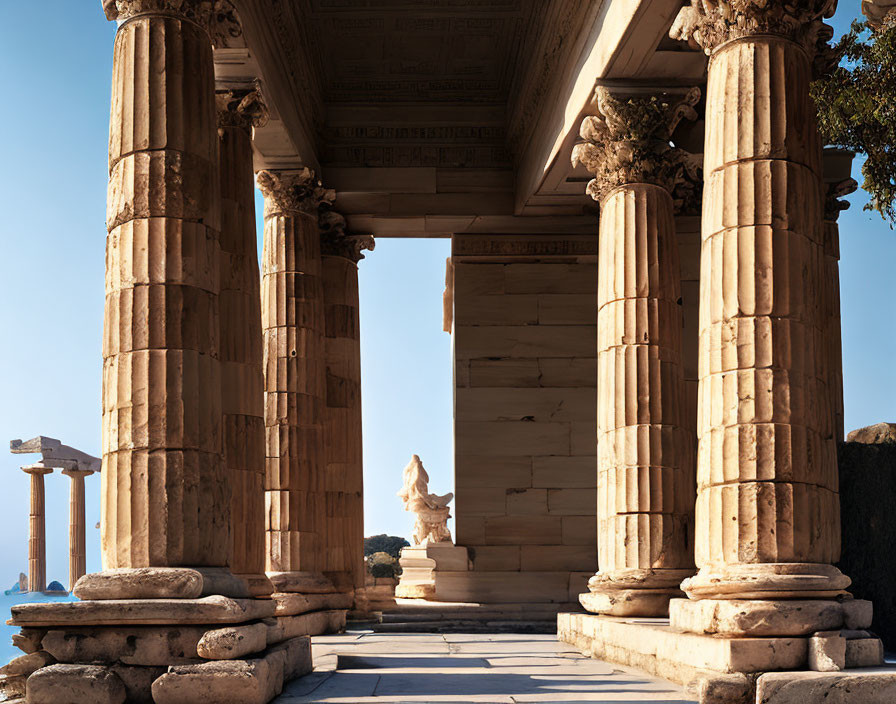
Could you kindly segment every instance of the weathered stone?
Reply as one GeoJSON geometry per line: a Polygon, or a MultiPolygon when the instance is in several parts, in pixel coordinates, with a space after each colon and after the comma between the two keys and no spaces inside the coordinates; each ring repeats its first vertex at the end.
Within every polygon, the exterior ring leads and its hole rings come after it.
{"type": "Polygon", "coordinates": [[[218,596],[212,596],[199,599],[145,599],[62,602],[18,605],[12,607],[11,625],[28,626],[103,626],[241,623],[272,616],[275,610],[274,603],[268,600],[244,599],[234,599],[218,596]]]}
{"type": "Polygon", "coordinates": [[[583,593],[578,595],[579,601],[588,612],[616,616],[629,616],[660,617],[668,614],[670,599],[677,594],[681,595],[680,591],[668,589],[612,589],[583,593]]]}
{"type": "Polygon", "coordinates": [[[219,661],[194,665],[173,667],[164,675],[154,682],[152,687],[153,699],[156,704],[194,704],[200,701],[214,702],[218,704],[266,704],[281,691],[285,681],[311,672],[310,638],[296,638],[289,642],[270,649],[260,659],[219,661]]]}
{"type": "Polygon", "coordinates": [[[28,678],[26,685],[28,704],[84,704],[88,701],[92,704],[123,704],[126,700],[126,690],[121,678],[107,667],[88,665],[57,664],[38,670],[28,678]]]}
{"type": "Polygon", "coordinates": [[[268,575],[277,592],[295,592],[303,594],[323,594],[337,592],[331,581],[319,573],[301,572],[269,572],[268,575]]]}
{"type": "Polygon", "coordinates": [[[884,650],[882,641],[875,637],[869,637],[865,638],[858,638],[846,639],[845,646],[845,669],[871,667],[877,667],[884,664],[884,650]]]}
{"type": "Polygon", "coordinates": [[[847,442],[853,442],[867,444],[896,443],[896,423],[889,423],[883,422],[851,431],[847,436],[847,442]]]}
{"type": "Polygon", "coordinates": [[[39,669],[56,663],[57,659],[48,652],[42,650],[15,658],[6,665],[0,669],[0,674],[12,676],[27,676],[39,669]]]}
{"type": "Polygon", "coordinates": [[[118,625],[109,627],[73,627],[49,630],[44,637],[44,648],[59,661],[69,663],[120,662],[126,665],[153,666],[164,666],[189,663],[198,661],[197,644],[208,628],[203,626],[176,625],[172,626],[126,626],[118,625]]]}
{"type": "Polygon", "coordinates": [[[754,704],[755,680],[755,675],[736,674],[724,675],[702,676],[697,682],[696,693],[699,698],[700,704],[754,704]]]}
{"type": "Polygon", "coordinates": [[[263,622],[267,628],[267,644],[276,644],[300,636],[310,636],[341,632],[345,627],[346,611],[342,610],[312,612],[295,616],[284,616],[266,619],[263,622]]]}
{"type": "Polygon", "coordinates": [[[756,704],[805,704],[819,702],[826,704],[890,704],[896,700],[896,671],[889,669],[880,671],[867,671],[860,673],[777,672],[764,674],[757,679],[756,704]]]}
{"type": "Polygon", "coordinates": [[[32,653],[41,649],[41,641],[45,632],[43,629],[32,629],[24,628],[18,633],[12,635],[12,644],[21,650],[26,653],[32,653]]]}
{"type": "Polygon", "coordinates": [[[673,628],[696,633],[757,637],[776,636],[805,636],[819,631],[839,629],[844,623],[844,614],[840,603],[835,601],[815,600],[701,600],[673,599],[670,604],[670,622],[673,628]]]}
{"type": "Polygon", "coordinates": [[[297,615],[313,611],[337,609],[347,609],[351,608],[354,598],[353,594],[337,593],[327,594],[274,593],[271,597],[276,606],[275,616],[286,616],[297,615]]]}
{"type": "Polygon", "coordinates": [[[212,660],[225,660],[241,658],[246,655],[259,653],[267,647],[267,629],[265,625],[258,623],[248,625],[227,627],[206,632],[200,640],[197,646],[197,652],[200,657],[212,660]]]}
{"type": "Polygon", "coordinates": [[[838,631],[816,633],[809,639],[808,662],[810,670],[822,672],[842,671],[846,666],[846,639],[842,637],[838,631]]]}
{"type": "Polygon", "coordinates": [[[203,593],[203,576],[196,570],[184,568],[147,567],[145,568],[126,568],[107,570],[103,572],[84,575],[76,583],[73,592],[80,600],[148,599],[198,599],[203,593]]]}
{"type": "Polygon", "coordinates": [[[26,701],[24,699],[26,692],[26,677],[21,675],[11,676],[13,675],[0,675],[0,700],[10,702],[19,700],[20,697],[22,702],[26,701]]]}
{"type": "Polygon", "coordinates": [[[119,677],[125,688],[127,704],[153,704],[151,684],[166,672],[168,668],[159,666],[151,667],[116,664],[109,666],[110,671],[119,677]]]}
{"type": "Polygon", "coordinates": [[[842,606],[844,617],[844,625],[847,629],[862,630],[870,628],[872,624],[873,614],[873,602],[862,599],[847,599],[842,602],[842,606]]]}

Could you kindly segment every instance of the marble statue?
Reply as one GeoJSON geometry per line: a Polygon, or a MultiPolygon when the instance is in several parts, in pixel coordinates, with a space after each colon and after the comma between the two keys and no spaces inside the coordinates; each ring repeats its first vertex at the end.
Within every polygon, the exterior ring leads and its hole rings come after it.
{"type": "Polygon", "coordinates": [[[452,538],[446,522],[450,517],[450,511],[447,505],[453,498],[453,492],[441,496],[428,493],[429,478],[418,455],[414,455],[403,471],[404,487],[396,494],[403,500],[405,510],[416,514],[413,537],[415,545],[426,545],[430,543],[450,542],[452,538]]]}

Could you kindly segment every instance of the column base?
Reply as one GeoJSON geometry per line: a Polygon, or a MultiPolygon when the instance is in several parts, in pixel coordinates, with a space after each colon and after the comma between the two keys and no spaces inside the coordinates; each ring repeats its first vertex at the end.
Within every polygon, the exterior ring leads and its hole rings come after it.
{"type": "Polygon", "coordinates": [[[262,572],[257,574],[236,574],[235,577],[245,582],[247,585],[250,596],[258,598],[270,596],[275,591],[273,585],[267,575],[262,572]]]}
{"type": "Polygon", "coordinates": [[[701,600],[675,599],[669,605],[670,626],[676,630],[701,634],[740,637],[786,637],[807,636],[820,631],[831,631],[843,628],[854,630],[864,630],[871,626],[873,609],[871,602],[850,597],[839,600],[811,600],[789,599],[768,600],[708,599],[701,600]]]}
{"type": "Polygon", "coordinates": [[[227,568],[197,567],[142,567],[112,569],[85,575],[78,580],[73,589],[74,595],[83,600],[142,599],[193,599],[214,595],[241,599],[253,596],[249,583],[244,579],[232,574],[227,568]]]}
{"type": "Polygon", "coordinates": [[[852,581],[833,565],[809,563],[760,563],[702,567],[697,574],[681,582],[681,589],[692,599],[797,599],[832,598],[848,594],[844,591],[852,581]]]}
{"type": "Polygon", "coordinates": [[[291,572],[267,572],[267,576],[272,584],[276,593],[324,594],[338,591],[333,583],[325,576],[319,572],[289,571],[291,572]]]}
{"type": "Polygon", "coordinates": [[[669,600],[683,596],[678,584],[684,579],[694,573],[692,570],[657,569],[653,570],[632,569],[614,572],[599,572],[588,580],[589,593],[579,594],[579,601],[586,610],[592,613],[623,617],[630,616],[657,617],[668,616],[669,600]]]}

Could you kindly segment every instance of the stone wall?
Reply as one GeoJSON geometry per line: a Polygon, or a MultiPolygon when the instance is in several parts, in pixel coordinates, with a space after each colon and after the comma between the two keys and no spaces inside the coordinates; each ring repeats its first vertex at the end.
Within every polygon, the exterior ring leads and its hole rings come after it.
{"type": "Polygon", "coordinates": [[[840,446],[839,457],[842,538],[842,557],[837,566],[853,580],[849,590],[856,598],[871,600],[874,605],[874,618],[872,629],[883,641],[888,651],[896,648],[896,545],[896,443],[870,444],[848,441],[840,446]]]}

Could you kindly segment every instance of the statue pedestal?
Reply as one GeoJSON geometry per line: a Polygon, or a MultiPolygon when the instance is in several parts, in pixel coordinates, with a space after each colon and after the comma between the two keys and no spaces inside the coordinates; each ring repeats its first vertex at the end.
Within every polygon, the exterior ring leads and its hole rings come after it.
{"type": "Polygon", "coordinates": [[[414,598],[434,600],[438,601],[438,572],[466,572],[471,567],[467,548],[446,541],[402,548],[399,563],[403,571],[394,595],[398,598],[414,598]]]}

